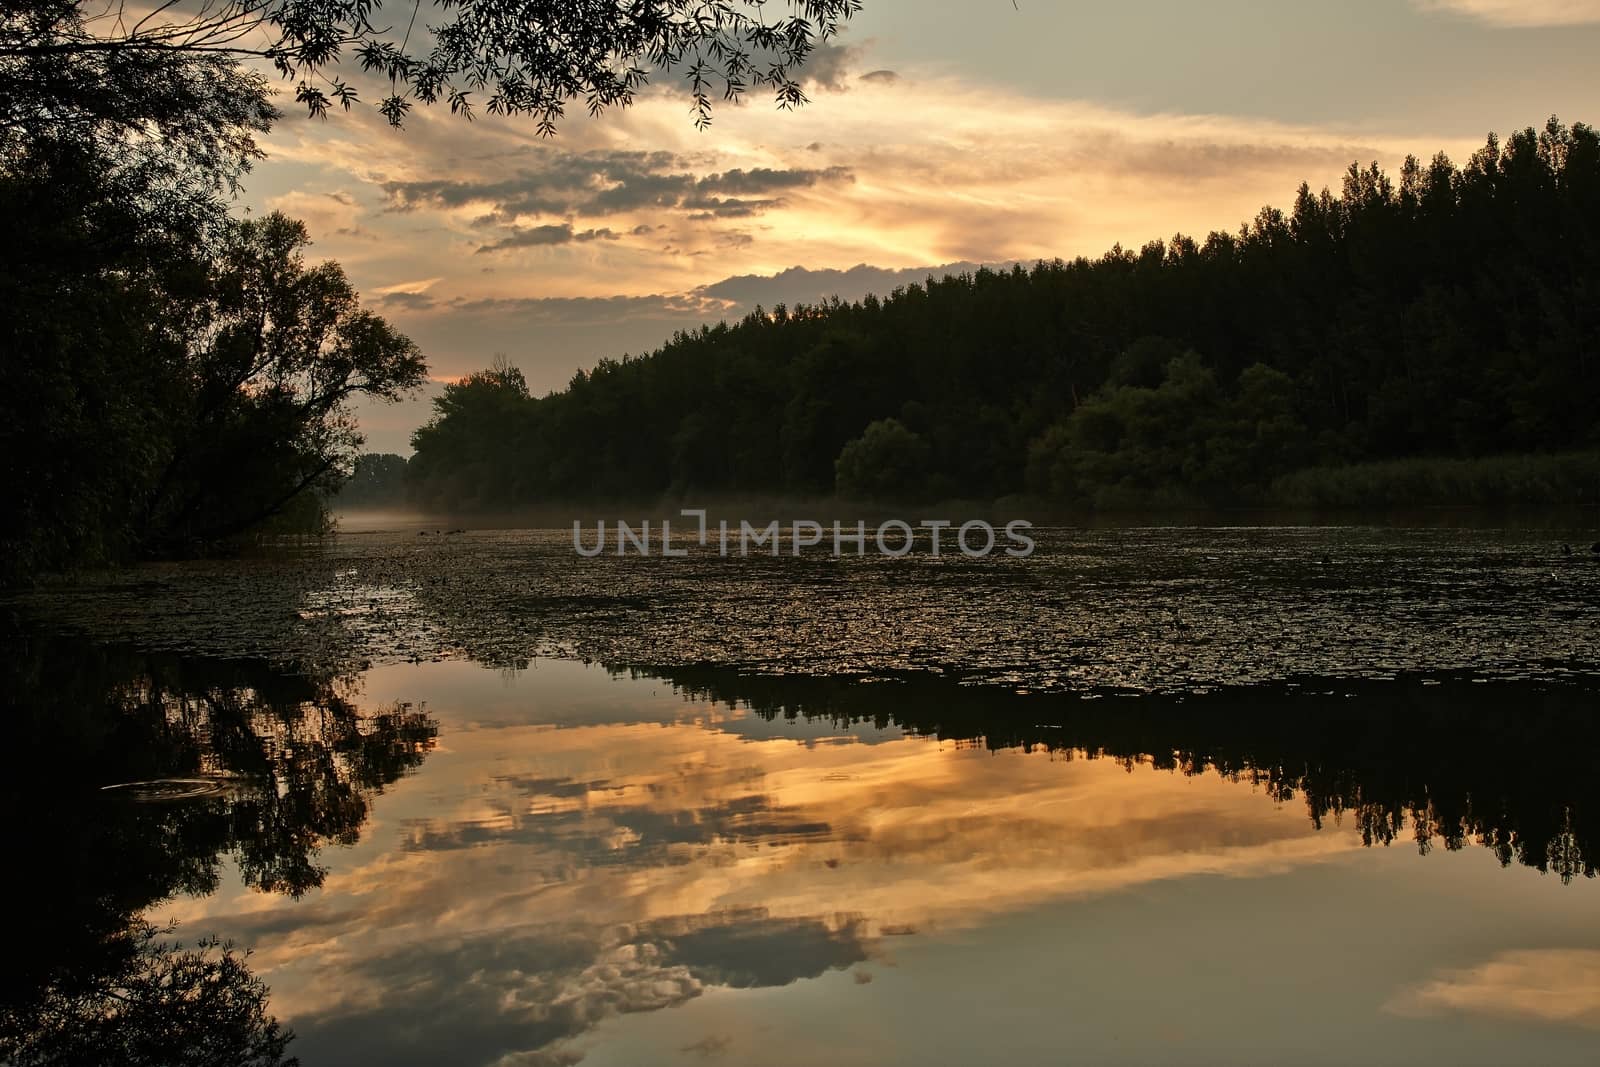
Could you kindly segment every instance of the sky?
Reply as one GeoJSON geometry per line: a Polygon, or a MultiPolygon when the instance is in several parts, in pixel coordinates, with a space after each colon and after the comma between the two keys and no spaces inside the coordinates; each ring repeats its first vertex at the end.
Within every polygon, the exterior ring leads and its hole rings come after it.
{"type": "Polygon", "coordinates": [[[338,259],[368,303],[414,339],[429,360],[432,385],[416,400],[359,411],[369,450],[409,453],[409,433],[429,417],[431,394],[503,353],[539,394],[562,388],[579,368],[655,349],[675,332],[781,303],[857,297],[973,266],[1097,254],[1174,235],[1236,229],[1265,205],[1288,206],[1300,182],[1335,186],[1351,161],[1397,167],[1406,154],[1468,156],[1491,130],[1503,133],[1547,120],[1600,122],[1600,0],[1121,0],[1117,4],[1055,0],[867,0],[846,31],[812,57],[804,109],[780,113],[766,95],[717,109],[710,129],[696,130],[680,86],[663,80],[627,110],[568,118],[553,139],[539,139],[530,120],[457,119],[441,109],[419,109],[398,132],[366,107],[321,121],[298,114],[289,98],[242,199],[248,211],[283,210],[308,222],[315,258],[338,259]]]}

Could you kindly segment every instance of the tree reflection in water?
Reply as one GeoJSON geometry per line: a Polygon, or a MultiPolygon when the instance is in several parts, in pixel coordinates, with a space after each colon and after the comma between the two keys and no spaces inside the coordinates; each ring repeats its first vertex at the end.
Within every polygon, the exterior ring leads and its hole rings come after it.
{"type": "Polygon", "coordinates": [[[1278,803],[1301,797],[1315,826],[1334,819],[1355,823],[1367,845],[1394,843],[1409,834],[1422,852],[1485,845],[1505,864],[1520,863],[1568,880],[1595,877],[1600,846],[1595,836],[1600,808],[1600,722],[1594,714],[1598,684],[1593,678],[1556,683],[1476,684],[1469,679],[1413,678],[1382,682],[1310,681],[1285,688],[1256,687],[1185,696],[1021,694],[925,673],[877,676],[870,685],[860,679],[754,675],[710,667],[638,671],[670,682],[690,698],[747,706],[766,719],[798,718],[899,727],[915,734],[1001,748],[1048,749],[1068,757],[1107,758],[1193,775],[1209,772],[1252,784],[1278,803]]]}
{"type": "Polygon", "coordinates": [[[325,873],[317,858],[323,846],[356,842],[374,794],[424,761],[438,728],[423,712],[403,704],[368,713],[352,702],[348,680],[271,670],[264,663],[185,660],[16,635],[5,660],[9,765],[1,788],[11,821],[13,933],[0,989],[0,1059],[15,1064],[266,1064],[282,1062],[290,1034],[267,1013],[267,989],[248,967],[247,955],[205,936],[187,945],[140,918],[148,907],[179,895],[204,895],[217,889],[225,856],[234,860],[246,885],[298,897],[320,885],[325,873]],[[163,780],[198,780],[187,799],[164,800],[163,780]]]}

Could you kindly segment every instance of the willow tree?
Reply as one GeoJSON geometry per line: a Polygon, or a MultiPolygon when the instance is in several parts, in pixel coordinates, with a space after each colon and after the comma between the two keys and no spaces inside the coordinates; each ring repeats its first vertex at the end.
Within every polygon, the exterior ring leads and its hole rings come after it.
{"type": "Polygon", "coordinates": [[[629,103],[652,75],[680,76],[688,87],[697,124],[709,124],[715,97],[733,99],[752,89],[769,89],[781,109],[806,101],[798,72],[815,49],[861,6],[858,0],[545,0],[412,0],[411,4],[364,0],[159,0],[153,11],[129,11],[123,1],[24,0],[7,5],[0,26],[0,63],[13,69],[0,77],[0,101],[7,95],[6,79],[19,76],[35,97],[74,64],[101,74],[108,85],[125,71],[197,58],[238,63],[261,61],[292,84],[297,101],[315,115],[361,103],[360,76],[379,87],[373,104],[396,126],[415,105],[446,104],[452,112],[471,116],[479,106],[492,113],[533,116],[541,133],[552,134],[568,106],[576,102],[592,114],[629,103]]]}

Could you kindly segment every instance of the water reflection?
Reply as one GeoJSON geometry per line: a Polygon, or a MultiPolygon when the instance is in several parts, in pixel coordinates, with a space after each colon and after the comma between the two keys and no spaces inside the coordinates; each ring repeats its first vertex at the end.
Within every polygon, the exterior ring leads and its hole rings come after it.
{"type": "Polygon", "coordinates": [[[225,858],[250,889],[297,898],[323,884],[325,849],[357,841],[375,794],[423,761],[437,728],[423,713],[402,704],[364,713],[342,691],[340,681],[268,670],[260,663],[184,660],[13,634],[4,660],[9,761],[3,787],[10,844],[25,866],[9,887],[15,923],[0,992],[0,1054],[7,1062],[54,1063],[276,1062],[288,1037],[266,1011],[267,991],[239,953],[202,930],[172,929],[146,921],[145,911],[159,902],[214,893],[222,881],[225,858]]]}
{"type": "MultiPolygon", "coordinates": [[[[1091,901],[1138,899],[1158,887],[1218,878],[1241,901],[1284,878],[1337,878],[1410,819],[1413,798],[1431,805],[1433,834],[1463,802],[1516,859],[1541,853],[1543,810],[1561,811],[1576,836],[1590,775],[1490,774],[1499,741],[1491,724],[1473,738],[1460,700],[1529,700],[1530,692],[1417,684],[1391,702],[1308,696],[1254,703],[1244,694],[1156,706],[1130,720],[1113,700],[1054,705],[920,677],[858,685],[722,674],[605,676],[569,663],[543,664],[519,678],[452,663],[387,669],[367,675],[368,699],[428,691],[444,740],[425,772],[386,796],[381,816],[388,847],[362,845],[333,870],[321,895],[296,905],[262,900],[240,886],[163,912],[191,922],[203,919],[256,946],[280,1010],[302,1031],[305,1048],[338,1063],[365,1056],[392,1063],[605,1061],[635,1019],[806,983],[842,997],[830,976],[880,989],[916,944],[989,944],[996,923],[1091,901]],[[1375,735],[1403,704],[1416,726],[1375,735]],[[911,732],[850,725],[863,713],[911,732]],[[1241,716],[1238,734],[1216,720],[1227,711],[1241,716]],[[1442,751],[1408,767],[1404,762],[1431,745],[1442,751]],[[1444,745],[1444,724],[1461,736],[1459,747],[1444,745]]],[[[1590,757],[1577,694],[1547,692],[1545,743],[1573,742],[1548,770],[1575,771],[1590,757]]],[[[1390,1021],[1432,1019],[1448,1001],[1425,991],[1426,973],[1411,993],[1373,988],[1390,1021]]],[[[803,1041],[766,1059],[814,1062],[817,1049],[803,1041]]],[[[718,1049],[718,1032],[690,1035],[673,1048],[718,1049]]],[[[1315,884],[1294,888],[1304,907],[1325,908],[1315,884]]],[[[672,1058],[654,1043],[630,1062],[672,1058]]],[[[1226,1009],[1243,1025],[1252,1011],[1243,1000],[1226,1009]]],[[[996,981],[1016,959],[989,959],[996,981]]]]}
{"type": "Polygon", "coordinates": [[[1057,898],[1107,893],[1200,873],[1248,876],[1322,860],[1355,847],[1355,841],[1320,835],[1244,790],[1211,780],[1200,789],[1175,776],[1130,776],[1111,762],[1064,764],[1014,751],[999,759],[976,747],[952,748],[908,737],[884,742],[747,740],[738,733],[674,718],[681,704],[664,694],[656,722],[551,727],[473,724],[470,705],[442,710],[444,744],[426,771],[385,800],[396,849],[351,857],[315,900],[270,909],[240,893],[180,904],[171,915],[220,925],[257,947],[259,961],[272,975],[276,1003],[315,1050],[339,1063],[364,1055],[385,1063],[493,1063],[513,1051],[571,1063],[602,1022],[730,990],[787,987],[799,980],[884,964],[896,939],[973,928],[991,916],[1057,898]]]}
{"type": "Polygon", "coordinates": [[[669,680],[693,698],[751,708],[763,718],[897,726],[920,735],[1002,748],[1044,749],[1069,758],[1107,758],[1195,775],[1211,772],[1256,787],[1278,802],[1302,799],[1314,827],[1334,819],[1355,825],[1365,844],[1390,844],[1409,835],[1424,853],[1439,845],[1453,851],[1474,843],[1489,847],[1504,865],[1516,862],[1570,879],[1596,876],[1600,814],[1600,684],[1579,677],[1566,684],[1490,685],[1473,679],[1415,677],[1382,683],[1316,680],[1285,686],[1245,688],[1191,696],[1003,693],[928,674],[877,675],[868,686],[855,679],[755,676],[715,667],[648,672],[669,680]]]}
{"type": "MultiPolygon", "coordinates": [[[[28,924],[6,979],[0,1059],[110,1063],[109,1033],[208,1036],[221,1062],[275,1062],[288,1024],[307,1063],[525,1064],[694,1060],[970,1062],[1000,1053],[1028,1062],[1059,1052],[1065,990],[1084,1059],[1165,1059],[1146,1020],[1163,998],[1209,1003],[1186,1027],[1255,1032],[1261,1045],[1229,1059],[1274,1063],[1306,1048],[1308,1020],[1271,1038],[1262,1007],[1284,988],[1339,1023],[1352,1055],[1380,1040],[1470,1063],[1529,1049],[1539,1061],[1581,1060],[1568,1033],[1600,1024],[1596,896],[1571,880],[1594,874],[1593,815],[1599,758],[1591,688],[1432,679],[1159,698],[1031,696],[919,673],[830,680],[754,676],[717,668],[608,672],[549,661],[519,675],[457,662],[376,668],[358,678],[296,677],[250,663],[185,660],[31,643],[18,655],[11,810],[41,812],[13,828],[31,877],[18,880],[28,924]],[[971,1011],[1016,1015],[982,1042],[941,1028],[971,1011]],[[959,981],[1007,989],[1008,1006],[988,1006],[959,981]],[[155,997],[176,976],[214,997],[155,997]],[[1363,847],[1410,841],[1431,855],[1418,866],[1395,866],[1417,850],[1363,847]],[[200,933],[231,938],[252,956],[192,942],[200,933]],[[1296,977],[1270,979],[1265,952],[1296,977]],[[1427,922],[1407,918],[1416,900],[1427,900],[1427,922]]],[[[132,1063],[173,1058],[153,1041],[132,1063]]]]}

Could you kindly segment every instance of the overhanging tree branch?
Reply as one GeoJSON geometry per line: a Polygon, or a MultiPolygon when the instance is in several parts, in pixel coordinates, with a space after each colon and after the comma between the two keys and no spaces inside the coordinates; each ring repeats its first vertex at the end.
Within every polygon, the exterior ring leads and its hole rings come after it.
{"type": "Polygon", "coordinates": [[[568,104],[578,100],[591,115],[630,104],[652,75],[678,73],[689,86],[695,124],[710,124],[714,97],[734,101],[753,88],[767,88],[783,110],[807,102],[798,74],[818,44],[831,38],[859,8],[861,0],[784,0],[784,14],[773,18],[767,0],[431,0],[427,14],[417,0],[401,15],[404,31],[374,25],[384,0],[254,0],[184,11],[178,0],[168,0],[128,28],[120,14],[89,14],[84,3],[26,0],[0,18],[0,105],[11,65],[92,57],[187,55],[265,61],[294,86],[296,99],[312,116],[324,116],[335,105],[349,111],[360,99],[352,78],[373,74],[390,81],[389,92],[374,105],[395,126],[415,105],[447,104],[452,112],[471,117],[480,97],[490,113],[533,116],[541,134],[552,135],[568,104]]]}

